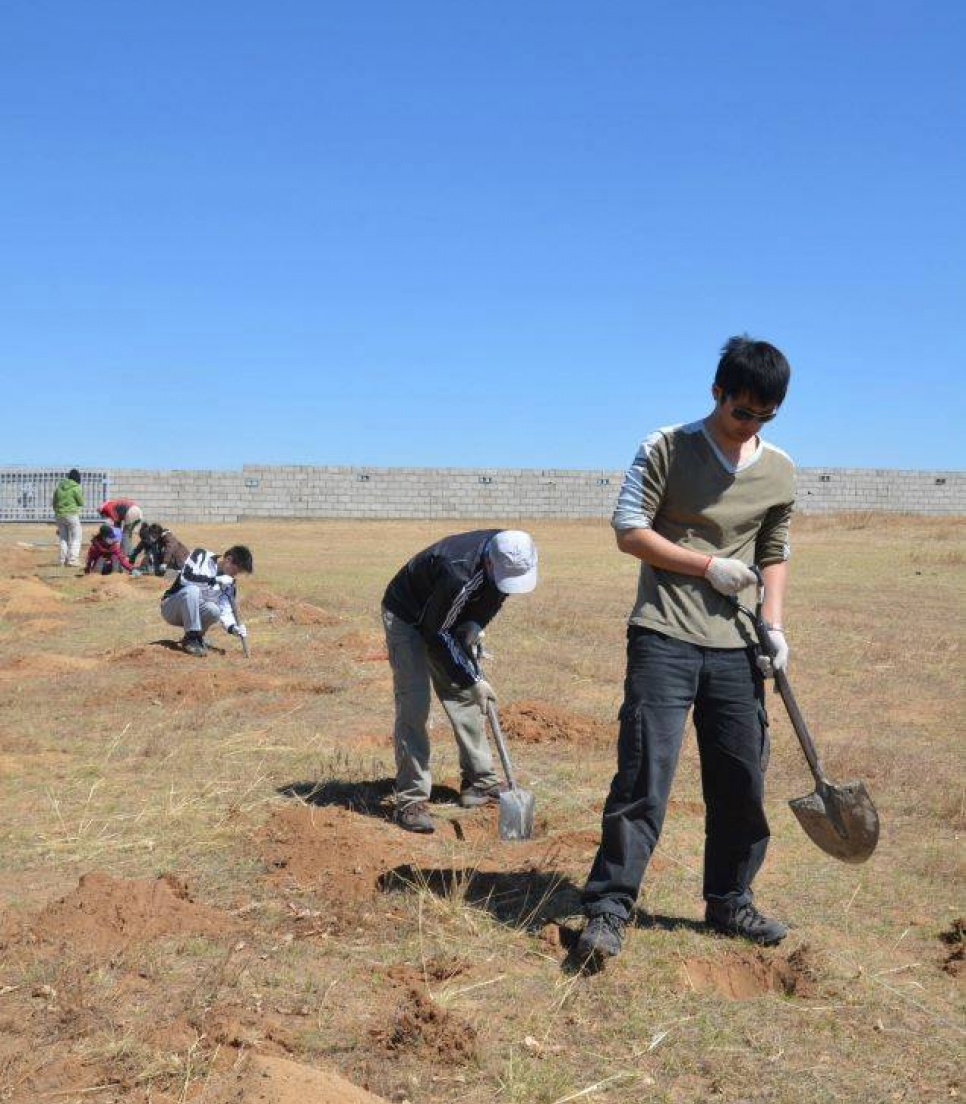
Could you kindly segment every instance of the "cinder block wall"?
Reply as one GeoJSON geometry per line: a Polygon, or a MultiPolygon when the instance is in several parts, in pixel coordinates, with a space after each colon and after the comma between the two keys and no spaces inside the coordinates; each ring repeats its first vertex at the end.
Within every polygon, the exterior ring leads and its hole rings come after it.
{"type": "MultiPolygon", "coordinates": [[[[553,469],[432,469],[247,465],[230,471],[119,469],[107,470],[110,495],[134,498],[142,505],[146,518],[164,521],[233,522],[243,518],[463,518],[610,517],[624,472],[553,469]]],[[[879,511],[932,515],[966,515],[966,472],[869,469],[805,469],[798,470],[797,506],[804,513],[879,511]]],[[[0,468],[0,472],[24,472],[28,469],[0,468]]]]}

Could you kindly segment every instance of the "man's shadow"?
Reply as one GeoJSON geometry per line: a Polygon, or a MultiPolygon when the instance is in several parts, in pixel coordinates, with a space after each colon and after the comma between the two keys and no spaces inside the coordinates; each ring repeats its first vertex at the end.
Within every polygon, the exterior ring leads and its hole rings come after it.
{"type": "Polygon", "coordinates": [[[530,869],[503,871],[482,871],[471,867],[423,867],[412,864],[402,864],[381,875],[377,882],[381,891],[415,893],[427,891],[442,899],[460,899],[468,905],[485,910],[501,924],[538,933],[549,924],[558,923],[562,945],[566,937],[562,921],[573,914],[579,906],[579,890],[570,878],[555,872],[543,872],[530,869]]]}
{"type": "MultiPolygon", "coordinates": [[[[391,820],[394,812],[393,796],[395,781],[391,776],[373,779],[357,780],[337,778],[298,781],[287,783],[277,788],[277,793],[282,796],[295,798],[315,806],[338,806],[360,814],[384,820],[391,820]]],[[[453,787],[433,785],[430,802],[441,804],[456,804],[460,794],[453,787]]]]}

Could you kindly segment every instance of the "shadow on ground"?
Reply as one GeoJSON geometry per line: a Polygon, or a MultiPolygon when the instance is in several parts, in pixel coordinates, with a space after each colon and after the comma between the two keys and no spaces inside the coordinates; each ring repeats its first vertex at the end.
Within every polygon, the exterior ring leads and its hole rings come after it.
{"type": "Polygon", "coordinates": [[[402,864],[382,874],[377,882],[382,892],[409,892],[426,890],[442,898],[460,897],[469,905],[485,909],[501,923],[534,931],[573,914],[579,904],[578,889],[570,879],[555,873],[542,873],[531,870],[490,872],[469,868],[420,867],[413,864],[402,864]]]}
{"type": "MultiPolygon", "coordinates": [[[[315,806],[338,806],[363,815],[373,816],[379,819],[391,819],[395,808],[393,797],[395,781],[391,776],[377,779],[353,780],[336,778],[324,780],[307,780],[288,783],[278,788],[276,792],[281,796],[294,798],[315,806]]],[[[456,804],[460,795],[454,788],[445,786],[433,786],[431,801],[438,804],[456,804]]]]}

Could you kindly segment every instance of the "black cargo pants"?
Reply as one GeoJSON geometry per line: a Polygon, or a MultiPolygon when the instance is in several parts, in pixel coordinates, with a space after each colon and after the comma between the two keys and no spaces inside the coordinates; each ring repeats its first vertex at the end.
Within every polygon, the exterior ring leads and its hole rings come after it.
{"type": "Polygon", "coordinates": [[[687,710],[693,705],[706,814],[703,894],[706,899],[727,899],[739,905],[751,901],[751,884],[764,859],[770,833],[763,806],[765,772],[769,747],[762,678],[756,667],[754,649],[718,649],[701,647],[632,625],[628,630],[627,667],[618,739],[618,765],[603,812],[601,842],[581,899],[587,916],[610,913],[629,920],[649,861],[661,831],[683,738],[687,710]]]}

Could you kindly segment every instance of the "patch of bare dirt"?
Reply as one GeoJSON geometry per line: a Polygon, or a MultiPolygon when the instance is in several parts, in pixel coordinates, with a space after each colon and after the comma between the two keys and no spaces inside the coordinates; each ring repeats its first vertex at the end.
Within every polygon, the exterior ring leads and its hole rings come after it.
{"type": "Polygon", "coordinates": [[[125,574],[113,574],[106,576],[93,574],[84,576],[80,584],[80,589],[85,592],[78,600],[85,603],[121,601],[157,601],[157,587],[151,587],[149,580],[135,579],[125,574]]]}
{"type": "Polygon", "coordinates": [[[57,632],[65,628],[67,621],[61,618],[47,617],[32,617],[23,621],[18,630],[23,635],[46,635],[57,632]]]}
{"type": "Polygon", "coordinates": [[[279,809],[261,831],[260,846],[264,860],[274,874],[298,884],[321,887],[327,900],[337,907],[350,906],[373,897],[379,892],[379,875],[416,855],[428,854],[429,842],[391,825],[387,820],[354,812],[338,806],[301,806],[279,809]]]}
{"type": "Polygon", "coordinates": [[[954,977],[958,977],[962,971],[966,949],[966,918],[957,918],[948,929],[940,934],[939,939],[947,949],[942,962],[942,970],[954,977]]]}
{"type": "Polygon", "coordinates": [[[208,1084],[205,1099],[215,1104],[327,1104],[388,1104],[385,1100],[352,1083],[333,1071],[323,1070],[281,1057],[253,1053],[243,1057],[229,1075],[208,1084]]]}
{"type": "Polygon", "coordinates": [[[788,953],[769,953],[761,949],[731,952],[714,958],[688,958],[683,961],[681,970],[683,987],[704,994],[713,993],[735,1000],[748,1000],[770,993],[801,997],[813,995],[818,977],[806,944],[788,953]]]}
{"type": "Polygon", "coordinates": [[[5,616],[13,619],[30,618],[48,614],[63,613],[64,597],[55,589],[36,579],[0,579],[0,611],[5,616]]]}
{"type": "Polygon", "coordinates": [[[250,593],[246,593],[244,601],[245,609],[266,610],[268,615],[266,620],[299,625],[314,625],[331,626],[340,623],[340,618],[326,610],[311,603],[262,590],[254,590],[250,593]]]}
{"type": "Polygon", "coordinates": [[[536,700],[525,700],[510,704],[500,710],[501,727],[509,738],[519,743],[546,743],[561,742],[585,744],[597,744],[614,739],[615,725],[601,722],[585,715],[564,710],[554,705],[536,700]]]}
{"type": "Polygon", "coordinates": [[[54,653],[35,653],[16,657],[0,671],[0,678],[12,679],[26,677],[57,677],[76,672],[90,670],[98,666],[100,661],[95,658],[65,655],[54,653]]]}
{"type": "Polygon", "coordinates": [[[74,891],[47,906],[25,924],[31,940],[46,943],[65,942],[95,954],[111,955],[122,945],[147,941],[162,936],[188,933],[219,938],[237,927],[234,920],[221,911],[193,901],[187,885],[169,873],[154,879],[132,879],[114,878],[99,870],[83,875],[74,891]]]}
{"type": "Polygon", "coordinates": [[[476,1059],[477,1030],[466,1020],[438,1006],[424,990],[413,986],[397,1009],[388,1028],[373,1031],[373,1039],[380,1045],[391,1052],[406,1052],[433,1056],[434,1060],[450,1064],[462,1064],[476,1059]]]}

